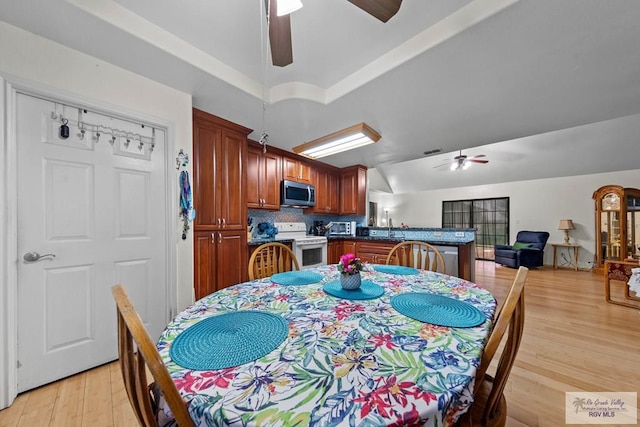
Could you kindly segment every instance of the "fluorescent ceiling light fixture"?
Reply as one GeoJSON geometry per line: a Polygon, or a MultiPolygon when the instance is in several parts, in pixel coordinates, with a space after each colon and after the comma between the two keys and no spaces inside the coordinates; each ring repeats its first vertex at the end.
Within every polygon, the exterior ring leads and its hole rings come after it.
{"type": "Polygon", "coordinates": [[[293,152],[315,159],[328,156],[377,142],[382,136],[365,123],[360,123],[309,142],[300,145],[293,148],[293,152]]]}
{"type": "Polygon", "coordinates": [[[276,12],[277,16],[287,15],[294,12],[303,7],[302,1],[298,0],[277,0],[276,12]]]}

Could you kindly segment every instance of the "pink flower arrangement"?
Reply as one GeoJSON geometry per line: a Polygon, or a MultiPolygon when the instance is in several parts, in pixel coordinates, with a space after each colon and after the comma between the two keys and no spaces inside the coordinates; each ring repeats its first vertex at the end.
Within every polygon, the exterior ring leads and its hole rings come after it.
{"type": "Polygon", "coordinates": [[[338,270],[344,275],[353,275],[358,273],[363,270],[363,266],[360,259],[356,257],[354,253],[343,254],[340,258],[340,261],[338,265],[338,270]]]}

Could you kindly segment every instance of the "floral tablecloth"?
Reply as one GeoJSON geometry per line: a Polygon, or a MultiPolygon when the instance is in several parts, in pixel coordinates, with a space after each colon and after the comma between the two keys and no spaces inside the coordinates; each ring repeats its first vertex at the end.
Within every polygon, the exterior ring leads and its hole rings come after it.
{"type": "Polygon", "coordinates": [[[300,286],[282,286],[263,279],[228,287],[200,300],[177,316],[168,326],[158,341],[157,347],[179,391],[189,406],[189,411],[198,426],[234,425],[291,426],[414,426],[440,426],[452,424],[471,405],[473,382],[483,347],[488,337],[491,320],[472,328],[451,328],[422,323],[399,314],[391,307],[390,297],[407,292],[430,292],[469,302],[491,319],[495,310],[495,300],[489,292],[461,279],[424,270],[417,275],[394,275],[377,272],[369,268],[362,277],[380,285],[386,290],[382,297],[369,300],[346,300],[327,295],[322,289],[324,282],[338,280],[338,273],[334,265],[313,269],[323,275],[323,283],[300,286]],[[174,339],[185,329],[206,317],[236,310],[261,310],[282,315],[289,324],[288,337],[278,348],[255,362],[216,371],[195,371],[183,368],[170,359],[169,350],[174,339]]]}

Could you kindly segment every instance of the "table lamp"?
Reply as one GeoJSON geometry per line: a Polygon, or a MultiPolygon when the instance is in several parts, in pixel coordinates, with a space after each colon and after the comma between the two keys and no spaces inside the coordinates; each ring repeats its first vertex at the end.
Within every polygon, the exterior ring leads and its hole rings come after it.
{"type": "Polygon", "coordinates": [[[565,235],[564,238],[564,244],[569,244],[569,230],[571,230],[575,229],[575,227],[571,219],[561,219],[558,228],[559,230],[563,230],[565,235]]]}

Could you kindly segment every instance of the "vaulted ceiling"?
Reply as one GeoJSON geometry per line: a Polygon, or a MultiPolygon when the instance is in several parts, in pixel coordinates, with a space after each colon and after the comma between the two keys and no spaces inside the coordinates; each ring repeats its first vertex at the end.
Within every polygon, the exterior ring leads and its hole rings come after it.
{"type": "Polygon", "coordinates": [[[291,15],[294,64],[281,68],[264,61],[269,58],[263,0],[74,0],[22,1],[0,0],[0,19],[193,95],[194,106],[254,129],[255,140],[264,128],[270,136],[270,144],[287,149],[364,120],[384,137],[377,144],[322,159],[338,167],[358,163],[376,169],[374,187],[395,193],[457,186],[638,168],[637,136],[640,131],[640,2],[633,0],[405,0],[396,16],[383,24],[345,0],[303,0],[304,7],[291,15]],[[486,154],[490,162],[462,172],[450,172],[447,167],[435,167],[454,157],[461,150],[467,155],[486,154]],[[441,147],[443,153],[425,158],[423,151],[441,147]]]}

